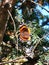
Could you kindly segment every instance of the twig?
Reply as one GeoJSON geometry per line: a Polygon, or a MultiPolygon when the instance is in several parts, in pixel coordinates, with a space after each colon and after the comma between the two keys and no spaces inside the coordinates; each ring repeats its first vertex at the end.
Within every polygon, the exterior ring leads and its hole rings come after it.
{"type": "Polygon", "coordinates": [[[17,46],[16,44],[17,50],[17,57],[18,55],[18,48],[19,50],[18,43],[18,34],[17,36],[17,46]]]}
{"type": "Polygon", "coordinates": [[[49,33],[48,33],[45,35],[41,38],[40,38],[34,47],[32,51],[34,52],[36,48],[40,43],[40,41],[48,35],[49,35],[49,33]]]}
{"type": "Polygon", "coordinates": [[[15,22],[10,11],[8,9],[8,13],[11,18],[13,22],[14,28],[14,32],[16,32],[16,27],[15,22]]]}
{"type": "Polygon", "coordinates": [[[9,18],[9,14],[8,16],[7,19],[5,26],[5,29],[4,31],[5,33],[6,29],[8,22],[9,18]]]}
{"type": "Polygon", "coordinates": [[[3,64],[14,63],[24,63],[22,62],[17,60],[26,58],[26,56],[19,56],[21,57],[17,57],[17,58],[10,61],[2,62],[0,62],[0,65],[3,64]]]}
{"type": "Polygon", "coordinates": [[[33,3],[37,5],[38,5],[49,13],[49,11],[40,4],[33,1],[30,1],[33,3]]]}

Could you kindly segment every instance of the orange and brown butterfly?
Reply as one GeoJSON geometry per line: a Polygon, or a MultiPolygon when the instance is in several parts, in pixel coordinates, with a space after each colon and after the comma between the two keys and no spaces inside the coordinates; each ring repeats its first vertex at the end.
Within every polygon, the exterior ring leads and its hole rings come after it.
{"type": "Polygon", "coordinates": [[[31,39],[30,34],[30,28],[25,25],[21,25],[20,28],[20,37],[21,41],[24,41],[25,42],[30,40],[31,39]]]}

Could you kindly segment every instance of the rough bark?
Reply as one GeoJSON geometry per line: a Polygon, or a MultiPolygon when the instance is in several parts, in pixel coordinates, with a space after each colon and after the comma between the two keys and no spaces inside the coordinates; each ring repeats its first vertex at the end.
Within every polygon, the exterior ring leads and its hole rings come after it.
{"type": "Polygon", "coordinates": [[[5,29],[5,25],[7,21],[8,14],[7,10],[9,9],[11,12],[14,5],[16,2],[16,0],[1,0],[0,5],[0,44],[2,42],[5,29]]]}

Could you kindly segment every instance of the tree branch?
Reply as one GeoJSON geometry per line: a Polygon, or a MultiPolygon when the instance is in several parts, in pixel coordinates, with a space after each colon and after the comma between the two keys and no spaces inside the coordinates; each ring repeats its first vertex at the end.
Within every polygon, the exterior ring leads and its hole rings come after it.
{"type": "Polygon", "coordinates": [[[3,64],[14,63],[22,63],[28,60],[26,59],[27,60],[22,60],[26,58],[25,56],[19,56],[21,57],[17,57],[17,58],[10,61],[2,62],[0,62],[0,65],[3,64]]]}
{"type": "Polygon", "coordinates": [[[33,3],[37,5],[38,5],[49,13],[49,11],[40,4],[33,1],[30,1],[33,3]]]}

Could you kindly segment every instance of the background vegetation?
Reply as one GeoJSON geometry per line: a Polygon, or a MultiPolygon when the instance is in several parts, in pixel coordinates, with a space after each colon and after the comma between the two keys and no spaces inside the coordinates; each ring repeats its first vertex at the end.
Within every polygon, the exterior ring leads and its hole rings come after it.
{"type": "MultiPolygon", "coordinates": [[[[17,57],[21,58],[19,57],[23,55],[24,57],[28,54],[26,52],[27,50],[25,49],[30,49],[30,48],[32,49],[28,51],[31,51],[31,58],[30,55],[26,57],[28,60],[27,62],[21,60],[21,63],[18,63],[19,65],[20,64],[24,62],[26,62],[22,65],[32,65],[30,64],[35,65],[49,65],[49,0],[16,0],[16,3],[14,5],[12,9],[12,10],[11,14],[9,9],[8,8],[8,13],[10,17],[9,18],[7,23],[5,24],[7,24],[6,29],[4,34],[2,43],[0,45],[0,61],[1,63],[0,64],[6,65],[12,65],[16,65],[18,64],[16,63],[14,63],[13,59],[16,59],[17,57]],[[25,42],[22,40],[20,40],[20,31],[19,33],[20,27],[21,25],[25,25],[24,24],[30,29],[30,35],[31,39],[30,40],[25,42]],[[12,62],[8,62],[6,61],[10,61],[12,62]],[[6,64],[6,63],[6,62],[8,63],[6,64]]],[[[14,61],[16,62],[16,60],[14,61]]]]}

